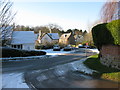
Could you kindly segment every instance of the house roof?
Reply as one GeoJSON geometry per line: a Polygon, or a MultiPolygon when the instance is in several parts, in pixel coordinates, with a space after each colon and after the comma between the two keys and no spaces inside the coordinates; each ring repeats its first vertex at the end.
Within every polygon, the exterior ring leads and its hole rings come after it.
{"type": "Polygon", "coordinates": [[[47,33],[50,38],[54,40],[55,38],[55,40],[59,39],[59,37],[58,33],[47,33]]]}
{"type": "Polygon", "coordinates": [[[12,37],[12,41],[11,44],[20,44],[31,43],[35,43],[36,38],[36,34],[35,36],[34,31],[13,31],[12,37]]]}
{"type": "Polygon", "coordinates": [[[68,39],[70,37],[71,33],[64,33],[66,34],[62,34],[60,38],[61,39],[68,39]]]}

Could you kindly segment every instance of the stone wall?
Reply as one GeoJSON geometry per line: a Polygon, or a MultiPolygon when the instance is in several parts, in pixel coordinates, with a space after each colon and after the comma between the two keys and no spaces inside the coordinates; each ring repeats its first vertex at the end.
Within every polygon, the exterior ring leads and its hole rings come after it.
{"type": "Polygon", "coordinates": [[[100,51],[101,55],[100,59],[101,63],[109,67],[111,67],[116,68],[120,70],[120,46],[116,45],[103,45],[101,50],[100,51]]]}

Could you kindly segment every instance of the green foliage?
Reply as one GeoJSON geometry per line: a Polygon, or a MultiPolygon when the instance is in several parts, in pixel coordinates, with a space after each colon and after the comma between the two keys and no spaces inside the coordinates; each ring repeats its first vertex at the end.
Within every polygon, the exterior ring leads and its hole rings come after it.
{"type": "Polygon", "coordinates": [[[116,45],[120,45],[120,18],[119,20],[115,20],[107,24],[107,26],[108,30],[112,33],[111,34],[114,39],[114,44],[116,45]]]}
{"type": "Polygon", "coordinates": [[[120,72],[115,72],[113,73],[105,73],[102,75],[102,79],[105,79],[115,81],[120,82],[120,76],[119,78],[120,72]]]}
{"type": "Polygon", "coordinates": [[[118,74],[120,74],[120,70],[113,68],[111,68],[101,64],[99,58],[98,60],[98,55],[94,55],[92,56],[85,61],[84,64],[88,67],[93,70],[95,70],[99,73],[93,73],[93,76],[97,76],[102,78],[104,79],[113,80],[111,81],[116,81],[120,82],[120,77],[119,79],[118,74]]]}
{"type": "Polygon", "coordinates": [[[91,69],[95,70],[101,73],[107,73],[114,72],[118,72],[120,70],[112,68],[111,68],[101,64],[99,58],[98,60],[98,55],[94,55],[92,56],[85,61],[84,64],[91,69]]]}
{"type": "Polygon", "coordinates": [[[111,44],[116,45],[120,45],[120,25],[118,25],[120,22],[120,20],[115,20],[109,23],[107,23],[99,24],[92,28],[92,34],[94,43],[97,47],[100,51],[102,45],[111,44]]]}

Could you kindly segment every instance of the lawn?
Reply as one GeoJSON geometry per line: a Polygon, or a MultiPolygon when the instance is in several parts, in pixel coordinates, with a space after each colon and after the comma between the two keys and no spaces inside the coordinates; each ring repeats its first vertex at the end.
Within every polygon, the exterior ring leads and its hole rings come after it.
{"type": "Polygon", "coordinates": [[[111,68],[101,64],[99,58],[98,60],[98,55],[94,55],[92,56],[85,61],[84,64],[91,69],[98,71],[101,75],[100,74],[100,78],[114,81],[120,82],[120,77],[117,76],[120,75],[120,70],[113,68],[111,68]]]}

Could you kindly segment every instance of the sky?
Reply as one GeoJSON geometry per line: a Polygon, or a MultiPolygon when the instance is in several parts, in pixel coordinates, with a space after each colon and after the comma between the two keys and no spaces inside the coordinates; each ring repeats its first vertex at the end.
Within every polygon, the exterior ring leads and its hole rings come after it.
{"type": "Polygon", "coordinates": [[[58,2],[54,0],[49,2],[45,0],[46,1],[42,1],[30,0],[29,2],[26,0],[24,1],[14,0],[13,9],[17,13],[15,17],[14,21],[17,25],[34,26],[42,26],[50,24],[56,24],[62,27],[63,30],[74,29],[76,28],[77,29],[87,30],[89,26],[90,25],[100,18],[100,11],[102,7],[105,2],[101,1],[97,1],[97,2],[93,0],[94,1],[87,2],[79,1],[60,1],[58,2]]]}

